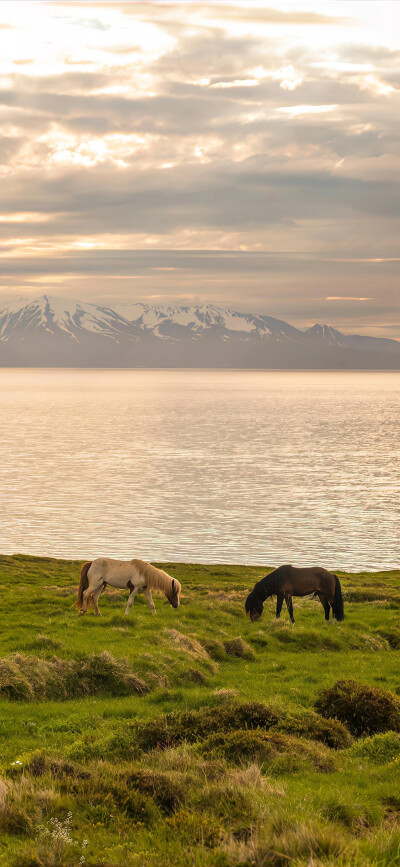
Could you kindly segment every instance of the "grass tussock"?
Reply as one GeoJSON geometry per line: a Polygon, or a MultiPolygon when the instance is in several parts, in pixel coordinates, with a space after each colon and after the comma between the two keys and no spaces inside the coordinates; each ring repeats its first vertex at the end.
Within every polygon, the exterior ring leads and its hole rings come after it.
{"type": "Polygon", "coordinates": [[[0,662],[0,697],[15,701],[36,701],[68,699],[77,697],[104,693],[112,696],[137,694],[144,695],[148,690],[147,684],[132,672],[127,660],[116,660],[107,650],[98,655],[88,655],[79,659],[67,660],[54,657],[47,659],[19,654],[2,658],[0,662]]]}
{"type": "Polygon", "coordinates": [[[400,701],[398,697],[389,691],[359,683],[353,680],[336,682],[331,688],[322,691],[315,704],[316,710],[326,717],[334,717],[346,724],[354,736],[359,737],[384,732],[389,730],[400,731],[400,701]]]}
{"type": "Polygon", "coordinates": [[[239,636],[238,637],[227,640],[223,643],[225,651],[228,656],[233,657],[239,659],[244,659],[251,660],[255,658],[255,655],[250,646],[239,636]]]}

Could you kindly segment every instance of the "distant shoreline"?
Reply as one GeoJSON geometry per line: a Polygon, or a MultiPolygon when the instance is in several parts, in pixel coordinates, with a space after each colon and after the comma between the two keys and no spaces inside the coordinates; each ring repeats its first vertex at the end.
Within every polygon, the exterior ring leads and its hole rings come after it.
{"type": "Polygon", "coordinates": [[[364,374],[377,373],[400,373],[400,367],[349,368],[345,367],[309,367],[305,368],[295,367],[198,367],[153,367],[145,366],[141,367],[121,366],[92,366],[50,365],[46,366],[40,365],[8,365],[0,364],[0,370],[23,370],[28,371],[32,370],[55,371],[92,371],[155,372],[186,372],[194,373],[198,372],[267,373],[356,373],[364,374]]]}
{"type": "MultiPolygon", "coordinates": [[[[241,570],[260,570],[268,573],[274,569],[277,565],[263,565],[255,563],[251,564],[234,563],[196,562],[165,560],[159,560],[155,559],[150,561],[158,567],[163,568],[195,569],[197,567],[201,570],[213,569],[220,570],[228,569],[241,570]]],[[[90,557],[73,558],[55,557],[44,555],[36,555],[20,553],[6,554],[0,553],[0,576],[2,567],[6,561],[25,562],[39,563],[43,562],[73,565],[79,566],[90,559],[90,557]]],[[[333,565],[332,569],[341,576],[349,576],[353,578],[357,576],[387,576],[400,577],[400,563],[399,568],[385,569],[375,569],[371,570],[361,569],[356,571],[346,570],[338,568],[333,565]]],[[[102,556],[100,551],[98,556],[102,556]]],[[[306,565],[304,563],[296,565],[306,565]]]]}

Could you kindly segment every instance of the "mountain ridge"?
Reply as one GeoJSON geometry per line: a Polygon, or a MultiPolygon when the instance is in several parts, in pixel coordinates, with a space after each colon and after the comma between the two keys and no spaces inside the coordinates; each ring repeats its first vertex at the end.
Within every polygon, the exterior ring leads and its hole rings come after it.
{"type": "Polygon", "coordinates": [[[143,302],[121,303],[114,306],[87,303],[44,295],[27,303],[16,302],[0,309],[0,366],[130,367],[222,367],[266,369],[271,368],[358,369],[400,369],[400,342],[393,339],[344,334],[332,326],[318,323],[302,331],[284,320],[262,314],[240,312],[213,304],[191,305],[150,305],[143,302]]]}

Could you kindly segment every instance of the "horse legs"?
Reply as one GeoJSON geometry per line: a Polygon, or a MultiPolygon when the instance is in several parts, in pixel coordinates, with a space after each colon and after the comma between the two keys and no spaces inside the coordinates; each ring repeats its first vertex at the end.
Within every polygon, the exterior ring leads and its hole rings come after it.
{"type": "Polygon", "coordinates": [[[330,604],[325,594],[320,592],[316,592],[319,598],[324,609],[325,615],[325,620],[329,622],[330,610],[330,604]]]}
{"type": "Polygon", "coordinates": [[[95,614],[99,615],[100,613],[98,607],[97,600],[104,585],[103,579],[100,579],[102,583],[96,585],[90,584],[83,594],[83,599],[82,606],[80,611],[80,615],[86,614],[88,607],[90,596],[92,596],[95,610],[95,614]]]}
{"type": "Polygon", "coordinates": [[[293,623],[295,622],[294,618],[293,609],[292,598],[291,593],[287,591],[284,595],[285,595],[285,600],[286,604],[289,614],[291,622],[293,623]]]}
{"type": "Polygon", "coordinates": [[[279,618],[280,616],[281,611],[284,599],[284,594],[280,592],[277,593],[276,614],[276,618],[279,618]]]}
{"type": "Polygon", "coordinates": [[[98,600],[100,595],[104,588],[105,588],[106,584],[104,581],[101,586],[97,589],[94,591],[92,596],[94,608],[94,612],[96,616],[102,616],[98,606],[98,600]]]}
{"type": "Polygon", "coordinates": [[[125,615],[129,615],[129,612],[139,588],[138,586],[134,586],[131,581],[129,581],[127,586],[128,586],[131,592],[130,593],[127,604],[125,612],[125,615]]]}
{"type": "Polygon", "coordinates": [[[154,602],[152,598],[151,590],[149,588],[145,588],[143,591],[143,595],[144,595],[150,607],[152,615],[156,615],[156,610],[154,602]]]}

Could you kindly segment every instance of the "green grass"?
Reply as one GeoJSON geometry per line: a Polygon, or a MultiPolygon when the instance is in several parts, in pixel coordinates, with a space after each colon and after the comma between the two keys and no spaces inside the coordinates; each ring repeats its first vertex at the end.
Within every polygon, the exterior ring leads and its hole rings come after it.
{"type": "Polygon", "coordinates": [[[400,698],[400,573],[391,572],[340,575],[345,598],[345,622],[325,624],[321,604],[313,599],[295,601],[296,625],[290,625],[286,610],[276,622],[273,601],[266,603],[262,620],[252,625],[244,616],[244,595],[267,570],[251,567],[163,564],[184,586],[180,609],[174,611],[162,596],[155,597],[158,617],[152,617],[146,602],[138,596],[128,618],[123,615],[127,593],[107,592],[100,597],[101,617],[78,617],[74,604],[81,563],[23,556],[0,557],[0,740],[0,864],[15,867],[49,867],[54,864],[201,867],[279,867],[287,866],[390,867],[400,864],[400,737],[397,730],[397,703],[400,698]],[[330,690],[337,681],[354,681],[376,689],[363,692],[362,715],[354,727],[352,699],[359,694],[354,684],[340,689],[340,702],[330,690]],[[334,695],[333,712],[321,697],[334,695]],[[379,718],[379,732],[370,720],[379,718]],[[339,712],[341,722],[328,716],[339,712]]]}

